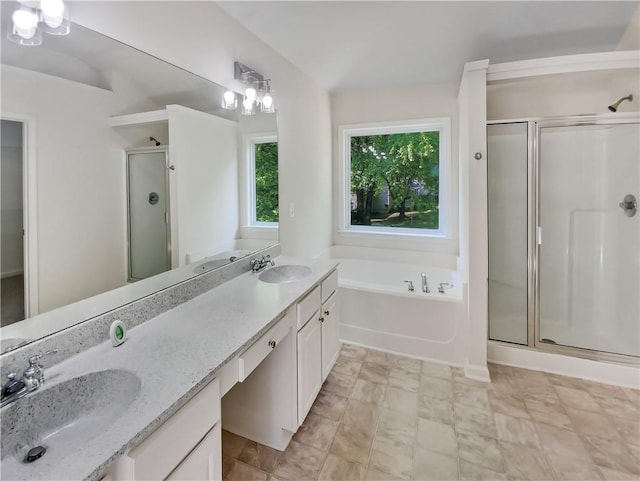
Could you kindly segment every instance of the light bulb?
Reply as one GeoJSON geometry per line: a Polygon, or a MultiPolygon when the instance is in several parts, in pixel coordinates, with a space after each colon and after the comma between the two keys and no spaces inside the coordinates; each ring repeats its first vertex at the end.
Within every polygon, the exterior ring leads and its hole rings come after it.
{"type": "Polygon", "coordinates": [[[45,23],[52,28],[56,28],[60,27],[63,21],[64,5],[62,0],[41,0],[41,10],[42,10],[45,23]]]}
{"type": "Polygon", "coordinates": [[[246,96],[243,100],[243,104],[242,113],[244,115],[254,115],[255,113],[255,105],[254,101],[247,97],[246,96]]]}
{"type": "Polygon", "coordinates": [[[257,93],[255,89],[251,87],[250,87],[246,89],[245,93],[245,97],[253,102],[254,101],[255,101],[257,97],[257,93]]]}
{"type": "Polygon", "coordinates": [[[237,106],[237,102],[236,99],[235,94],[232,90],[227,90],[223,95],[222,107],[225,109],[230,110],[235,110],[237,106]]]}
{"type": "Polygon", "coordinates": [[[273,106],[273,99],[269,93],[266,93],[263,97],[262,102],[263,106],[263,110],[270,110],[273,106]]]}
{"type": "Polygon", "coordinates": [[[21,37],[25,39],[30,39],[35,36],[38,19],[36,13],[21,9],[15,11],[12,16],[14,28],[14,32],[21,37]]]}

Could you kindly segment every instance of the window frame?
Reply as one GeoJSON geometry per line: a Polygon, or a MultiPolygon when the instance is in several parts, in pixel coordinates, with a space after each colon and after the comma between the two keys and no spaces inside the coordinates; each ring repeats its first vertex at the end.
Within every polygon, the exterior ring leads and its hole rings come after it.
{"type": "Polygon", "coordinates": [[[339,126],[339,144],[340,148],[339,179],[340,187],[338,233],[344,235],[385,238],[394,237],[451,239],[453,209],[452,199],[451,119],[447,117],[403,121],[345,125],[339,126]],[[439,198],[438,229],[424,229],[393,227],[351,225],[351,138],[368,135],[384,135],[400,133],[428,132],[426,131],[439,131],[439,173],[438,194],[439,198]]]}
{"type": "Polygon", "coordinates": [[[248,202],[246,211],[247,227],[265,229],[279,229],[279,222],[257,221],[256,190],[255,148],[257,144],[272,143],[278,143],[278,138],[276,133],[261,133],[259,134],[251,134],[245,135],[245,145],[247,193],[247,198],[248,202]]]}

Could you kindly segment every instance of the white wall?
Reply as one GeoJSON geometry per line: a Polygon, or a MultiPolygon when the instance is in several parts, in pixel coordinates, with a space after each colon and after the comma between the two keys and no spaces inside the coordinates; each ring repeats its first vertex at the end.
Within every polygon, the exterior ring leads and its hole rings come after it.
{"type": "Polygon", "coordinates": [[[15,114],[34,117],[36,126],[37,212],[38,240],[39,312],[43,312],[122,285],[124,278],[124,250],[121,243],[124,238],[124,225],[122,218],[124,197],[121,156],[112,143],[112,131],[105,121],[108,116],[112,96],[111,92],[40,74],[2,66],[2,115],[15,114]]]}
{"type": "Polygon", "coordinates": [[[333,151],[334,155],[334,186],[333,190],[334,206],[334,244],[359,245],[370,247],[417,250],[448,254],[458,254],[458,129],[457,94],[458,82],[443,83],[394,88],[374,89],[333,94],[331,98],[333,151]],[[339,143],[338,134],[340,126],[354,124],[401,121],[449,116],[451,120],[451,179],[450,183],[452,204],[451,239],[424,239],[415,241],[377,240],[359,238],[355,239],[338,233],[340,183],[344,181],[338,175],[342,147],[339,143]]]}
{"type": "Polygon", "coordinates": [[[607,107],[620,98],[630,94],[634,96],[633,102],[624,101],[620,106],[617,112],[640,112],[640,73],[638,69],[617,70],[584,72],[551,75],[495,82],[487,86],[487,110],[488,120],[515,119],[530,117],[538,117],[609,113],[607,107]]]}
{"type": "Polygon", "coordinates": [[[636,9],[630,20],[628,25],[617,46],[616,45],[616,50],[640,50],[640,4],[636,9]]]}
{"type": "Polygon", "coordinates": [[[278,113],[279,130],[280,204],[287,215],[280,215],[280,238],[283,255],[312,256],[331,245],[331,141],[329,95],[308,77],[239,24],[212,2],[78,2],[71,11],[73,20],[225,86],[237,89],[241,88],[233,78],[233,62],[237,60],[249,65],[272,79],[278,113]],[[288,217],[288,205],[295,202],[295,218],[288,217]]]}
{"type": "Polygon", "coordinates": [[[0,130],[1,136],[1,151],[0,155],[1,161],[1,199],[0,203],[1,213],[0,242],[2,246],[0,264],[2,277],[20,274],[23,270],[23,179],[22,175],[23,163],[23,144],[22,123],[3,120],[0,130]]]}
{"type": "Polygon", "coordinates": [[[235,122],[179,106],[169,106],[169,159],[175,170],[169,172],[175,187],[171,192],[172,214],[177,213],[177,226],[172,231],[172,247],[173,267],[185,265],[188,259],[202,257],[197,253],[220,250],[214,247],[220,244],[227,245],[237,237],[238,225],[238,179],[237,126],[235,122]]]}

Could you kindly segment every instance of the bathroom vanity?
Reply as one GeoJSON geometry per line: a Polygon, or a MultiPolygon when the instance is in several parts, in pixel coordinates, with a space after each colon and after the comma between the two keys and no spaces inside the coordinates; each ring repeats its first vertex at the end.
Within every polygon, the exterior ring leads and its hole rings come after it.
{"type": "MultiPolygon", "coordinates": [[[[44,387],[16,403],[26,400],[31,396],[44,396],[58,384],[99,371],[126,372],[139,381],[126,390],[132,398],[107,425],[88,433],[82,447],[73,455],[57,457],[54,442],[45,456],[29,465],[19,461],[20,446],[11,447],[12,440],[3,439],[2,479],[88,479],[92,480],[191,479],[221,479],[221,428],[281,450],[285,448],[304,419],[339,353],[336,261],[308,261],[278,256],[277,264],[302,264],[311,268],[308,276],[294,281],[278,283],[260,281],[258,273],[246,272],[130,330],[127,342],[116,348],[104,342],[47,369],[47,382],[44,387]]],[[[93,395],[89,392],[72,393],[69,404],[74,405],[76,395],[82,404],[93,395]]],[[[112,404],[118,405],[120,394],[116,382],[112,404]]]]}

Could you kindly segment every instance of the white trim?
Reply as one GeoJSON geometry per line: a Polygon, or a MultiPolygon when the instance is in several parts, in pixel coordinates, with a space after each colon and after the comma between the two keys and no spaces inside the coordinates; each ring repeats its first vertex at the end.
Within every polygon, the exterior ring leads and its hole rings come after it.
{"type": "Polygon", "coordinates": [[[162,110],[158,110],[112,117],[108,119],[110,127],[119,127],[137,125],[159,123],[168,122],[169,114],[167,108],[162,110]]]}
{"type": "Polygon", "coordinates": [[[398,121],[343,125],[338,126],[338,140],[340,148],[338,172],[339,176],[338,225],[337,232],[339,236],[356,238],[361,237],[369,239],[375,238],[400,240],[401,239],[442,239],[451,240],[452,200],[453,183],[452,174],[451,141],[451,119],[447,117],[440,117],[398,121]],[[439,229],[388,228],[365,226],[351,226],[350,221],[351,216],[350,207],[350,139],[355,136],[370,135],[381,135],[399,133],[428,132],[426,131],[438,131],[440,135],[439,144],[439,229]]]}
{"type": "Polygon", "coordinates": [[[619,51],[583,54],[534,59],[489,65],[487,71],[487,82],[544,75],[602,70],[621,69],[640,68],[640,51],[635,50],[631,51],[619,51]]]}
{"type": "Polygon", "coordinates": [[[38,269],[38,210],[37,187],[37,153],[36,120],[34,116],[10,113],[3,113],[1,117],[4,120],[14,121],[23,123],[23,227],[25,232],[23,241],[24,257],[23,261],[24,271],[25,318],[33,317],[39,313],[38,269]]]}
{"type": "Polygon", "coordinates": [[[256,197],[255,174],[255,147],[257,144],[270,143],[278,143],[277,133],[270,132],[243,134],[244,162],[244,175],[242,176],[244,185],[242,192],[243,196],[246,200],[245,208],[242,211],[242,228],[247,232],[253,229],[265,229],[276,230],[280,227],[278,222],[265,222],[256,220],[256,197]]]}

